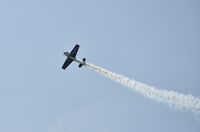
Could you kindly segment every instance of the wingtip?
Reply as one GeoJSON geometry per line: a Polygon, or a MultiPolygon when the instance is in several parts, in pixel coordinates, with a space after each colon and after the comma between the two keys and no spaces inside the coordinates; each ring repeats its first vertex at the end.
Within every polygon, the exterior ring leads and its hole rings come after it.
{"type": "Polygon", "coordinates": [[[80,47],[79,43],[78,45],[77,43],[76,46],[80,47]]]}

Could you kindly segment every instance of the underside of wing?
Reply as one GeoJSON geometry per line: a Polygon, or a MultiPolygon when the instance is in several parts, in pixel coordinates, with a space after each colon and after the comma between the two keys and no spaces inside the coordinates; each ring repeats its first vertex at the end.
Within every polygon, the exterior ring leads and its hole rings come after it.
{"type": "Polygon", "coordinates": [[[70,57],[71,56],[75,58],[79,48],[79,45],[77,44],[70,53],[70,57]]]}
{"type": "Polygon", "coordinates": [[[69,58],[67,58],[62,67],[63,70],[64,68],[64,70],[71,64],[73,60],[69,58]]]}

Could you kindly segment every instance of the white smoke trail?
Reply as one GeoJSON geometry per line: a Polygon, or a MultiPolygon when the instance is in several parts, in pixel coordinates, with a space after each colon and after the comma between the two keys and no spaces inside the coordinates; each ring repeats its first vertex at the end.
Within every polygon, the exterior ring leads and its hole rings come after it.
{"type": "Polygon", "coordinates": [[[179,109],[183,109],[190,110],[196,113],[199,113],[200,111],[200,99],[189,94],[190,95],[186,95],[172,91],[157,89],[154,87],[141,83],[119,74],[114,73],[103,68],[97,66],[93,64],[91,64],[87,62],[86,65],[87,66],[99,73],[129,88],[135,91],[140,93],[146,97],[150,98],[159,102],[168,104],[170,106],[174,106],[179,109]]]}

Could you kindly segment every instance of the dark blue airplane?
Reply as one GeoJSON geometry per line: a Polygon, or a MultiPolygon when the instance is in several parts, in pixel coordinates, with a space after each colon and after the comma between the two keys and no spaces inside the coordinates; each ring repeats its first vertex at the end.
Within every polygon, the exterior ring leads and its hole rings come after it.
{"type": "Polygon", "coordinates": [[[66,52],[64,52],[64,55],[68,57],[67,58],[62,67],[63,71],[64,70],[74,61],[78,62],[79,64],[79,68],[80,68],[84,65],[86,65],[86,60],[84,57],[82,61],[81,60],[76,58],[76,55],[78,51],[79,47],[79,46],[77,43],[70,53],[66,52]]]}

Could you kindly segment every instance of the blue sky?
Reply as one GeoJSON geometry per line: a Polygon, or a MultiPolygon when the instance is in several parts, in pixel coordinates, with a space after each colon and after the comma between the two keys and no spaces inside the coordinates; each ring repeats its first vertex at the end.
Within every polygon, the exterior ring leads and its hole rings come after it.
{"type": "Polygon", "coordinates": [[[8,0],[6,1],[0,1],[0,63],[0,131],[9,132],[62,132],[66,131],[71,132],[119,132],[124,131],[129,132],[136,131],[145,132],[149,131],[160,132],[175,132],[179,131],[184,132],[197,132],[200,128],[200,122],[199,115],[186,111],[179,111],[162,104],[157,103],[146,98],[92,71],[85,67],[78,69],[78,64],[74,63],[64,72],[61,67],[65,59],[62,52],[71,50],[77,40],[81,46],[77,56],[81,58],[85,57],[90,62],[139,81],[145,83],[155,86],[161,89],[173,90],[185,94],[191,94],[200,98],[200,74],[199,70],[200,64],[199,58],[200,54],[200,48],[199,44],[200,40],[200,12],[199,8],[200,4],[198,0],[170,0],[166,1],[158,0],[103,0],[99,1],[95,0],[87,0],[83,1],[77,0],[59,0],[55,1],[51,0],[36,0],[32,1],[26,0],[8,0]]]}

